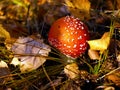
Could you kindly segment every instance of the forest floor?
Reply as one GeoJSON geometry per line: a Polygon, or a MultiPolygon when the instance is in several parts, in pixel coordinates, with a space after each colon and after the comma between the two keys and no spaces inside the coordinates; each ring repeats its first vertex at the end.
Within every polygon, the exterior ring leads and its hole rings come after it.
{"type": "Polygon", "coordinates": [[[0,90],[120,90],[120,1],[118,0],[58,0],[1,0],[0,3],[0,90]],[[74,60],[68,61],[69,58],[49,43],[48,38],[48,34],[51,27],[55,21],[62,17],[69,16],[67,15],[76,17],[83,22],[87,26],[89,30],[88,30],[90,38],[88,42],[88,46],[86,51],[81,55],[74,60]],[[73,65],[66,69],[66,66],[69,66],[71,64],[73,65]],[[105,34],[109,32],[109,35],[105,34]],[[74,61],[76,63],[74,67],[74,61]]]}

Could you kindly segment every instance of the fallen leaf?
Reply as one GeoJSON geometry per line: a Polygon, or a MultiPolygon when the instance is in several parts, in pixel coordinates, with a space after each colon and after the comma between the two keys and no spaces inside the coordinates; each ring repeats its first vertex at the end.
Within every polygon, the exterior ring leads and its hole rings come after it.
{"type": "MultiPolygon", "coordinates": [[[[24,3],[27,5],[35,4],[36,2],[36,1],[32,0],[23,0],[23,4],[24,3]]],[[[38,5],[42,5],[48,0],[37,0],[37,4],[38,5]]],[[[20,1],[21,1],[22,0],[20,0],[20,1]]]]}
{"type": "Polygon", "coordinates": [[[16,66],[18,64],[20,67],[21,72],[29,71],[37,69],[37,68],[43,64],[46,60],[46,58],[44,57],[48,56],[49,52],[51,51],[50,47],[43,42],[43,39],[39,39],[32,36],[33,37],[21,37],[18,39],[16,41],[13,45],[11,49],[14,54],[14,57],[11,63],[15,65],[16,66]],[[17,63],[16,62],[17,60],[17,63]]]}
{"type": "Polygon", "coordinates": [[[20,60],[19,62],[18,58],[14,57],[11,62],[10,64],[16,65],[14,66],[20,65],[20,60]]]}
{"type": "Polygon", "coordinates": [[[39,5],[43,5],[47,0],[37,0],[37,4],[39,5]]]}
{"type": "Polygon", "coordinates": [[[120,9],[120,0],[116,0],[117,4],[117,9],[120,9]]]}
{"type": "Polygon", "coordinates": [[[120,67],[120,53],[117,57],[118,67],[120,67]]]}
{"type": "Polygon", "coordinates": [[[13,23],[9,24],[3,24],[3,26],[8,33],[9,33],[11,38],[16,38],[16,39],[21,36],[27,36],[28,35],[28,31],[23,25],[16,23],[13,23]]]}
{"type": "Polygon", "coordinates": [[[107,87],[103,90],[115,90],[115,88],[111,86],[107,87]]]}
{"type": "Polygon", "coordinates": [[[72,79],[76,78],[77,77],[78,77],[80,70],[79,72],[79,68],[77,64],[76,63],[73,63],[69,64],[64,67],[64,71],[67,76],[72,79]]]}
{"type": "Polygon", "coordinates": [[[97,59],[98,61],[100,58],[98,51],[89,49],[88,52],[88,56],[89,54],[90,59],[95,60],[97,59]]]}
{"type": "Polygon", "coordinates": [[[114,90],[116,89],[112,86],[108,86],[110,85],[106,86],[108,85],[101,85],[103,86],[99,86],[94,90],[114,90]]]}
{"type": "Polygon", "coordinates": [[[0,84],[4,83],[9,80],[11,80],[11,78],[9,77],[1,78],[8,75],[10,75],[10,71],[6,62],[2,61],[0,61],[0,78],[1,76],[0,80],[0,84]]]}
{"type": "Polygon", "coordinates": [[[120,63],[120,53],[117,57],[117,61],[119,61],[120,63]]]}
{"type": "Polygon", "coordinates": [[[6,46],[9,51],[10,49],[12,46],[12,45],[16,40],[17,39],[22,36],[27,36],[28,34],[27,29],[22,26],[22,25],[15,23],[11,23],[13,24],[4,24],[3,26],[9,34],[10,36],[10,38],[6,38],[5,42],[4,43],[6,46]]]}
{"type": "Polygon", "coordinates": [[[6,28],[5,30],[1,24],[0,25],[0,38],[2,38],[9,39],[10,37],[10,35],[8,31],[6,31],[6,28]]]}
{"type": "Polygon", "coordinates": [[[116,86],[120,87],[120,73],[116,73],[118,74],[112,74],[107,76],[107,79],[113,82],[116,86]]]}
{"type": "Polygon", "coordinates": [[[72,15],[81,19],[82,20],[86,19],[84,18],[89,18],[90,16],[89,17],[90,13],[89,15],[90,11],[90,4],[89,0],[65,0],[65,3],[68,8],[68,9],[72,15]]]}
{"type": "Polygon", "coordinates": [[[8,66],[6,62],[2,61],[0,61],[0,68],[6,68],[4,67],[8,68],[8,66]]]}
{"type": "Polygon", "coordinates": [[[88,43],[90,47],[91,50],[98,50],[102,53],[103,52],[108,48],[110,41],[110,33],[109,32],[105,32],[101,38],[102,39],[90,40],[89,39],[88,43]]]}

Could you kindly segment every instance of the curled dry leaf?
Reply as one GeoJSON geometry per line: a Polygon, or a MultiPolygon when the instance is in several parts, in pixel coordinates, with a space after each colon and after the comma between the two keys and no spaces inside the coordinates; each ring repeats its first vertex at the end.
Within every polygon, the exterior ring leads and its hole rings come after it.
{"type": "Polygon", "coordinates": [[[13,59],[11,63],[15,65],[18,65],[16,64],[20,65],[20,68],[21,72],[30,71],[36,69],[43,64],[46,60],[46,58],[44,57],[48,56],[49,52],[51,51],[50,47],[43,42],[43,39],[38,39],[34,37],[19,37],[21,38],[17,39],[15,43],[13,44],[11,49],[13,52],[15,54],[13,59]]]}
{"type": "Polygon", "coordinates": [[[103,50],[106,50],[108,48],[110,41],[110,33],[109,32],[105,32],[101,38],[102,39],[90,40],[89,39],[88,43],[90,47],[91,50],[99,50],[101,53],[105,51],[103,50]]]}
{"type": "Polygon", "coordinates": [[[97,51],[89,49],[88,52],[88,56],[89,54],[90,59],[95,60],[97,59],[98,61],[100,58],[99,53],[97,51]]]}
{"type": "Polygon", "coordinates": [[[73,63],[69,64],[64,67],[64,71],[67,76],[72,79],[76,78],[77,77],[78,77],[80,70],[79,72],[79,68],[77,64],[76,63],[73,63]]]}

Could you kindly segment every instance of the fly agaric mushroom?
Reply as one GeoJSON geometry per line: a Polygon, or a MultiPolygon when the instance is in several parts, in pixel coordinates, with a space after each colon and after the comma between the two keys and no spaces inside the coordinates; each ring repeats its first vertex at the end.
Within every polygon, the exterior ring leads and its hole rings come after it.
{"type": "MultiPolygon", "coordinates": [[[[68,57],[70,57],[74,59],[75,59],[80,56],[80,54],[84,53],[87,48],[88,44],[87,46],[87,40],[89,39],[88,30],[87,26],[77,18],[75,18],[71,16],[65,16],[67,17],[63,17],[59,19],[55,22],[53,24],[50,29],[48,36],[48,40],[51,45],[56,48],[62,53],[68,57]]],[[[64,67],[64,71],[67,75],[68,77],[72,79],[78,76],[79,74],[78,65],[76,63],[72,63],[70,64],[69,64],[64,67]]]]}
{"type": "Polygon", "coordinates": [[[84,53],[87,48],[88,44],[87,46],[87,40],[89,39],[88,30],[87,26],[77,18],[75,18],[72,16],[65,16],[67,17],[63,17],[59,19],[55,22],[53,24],[50,29],[48,36],[48,40],[51,45],[56,48],[61,52],[67,56],[72,58],[76,58],[80,56],[80,54],[84,53]]]}

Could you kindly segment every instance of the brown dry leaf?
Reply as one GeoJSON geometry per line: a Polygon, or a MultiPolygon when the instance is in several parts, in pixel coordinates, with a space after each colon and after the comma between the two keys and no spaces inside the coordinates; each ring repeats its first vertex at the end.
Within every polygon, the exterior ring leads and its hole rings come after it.
{"type": "Polygon", "coordinates": [[[31,1],[32,0],[25,0],[23,1],[26,5],[30,5],[31,1]]]}
{"type": "Polygon", "coordinates": [[[8,31],[4,28],[3,27],[0,23],[0,38],[2,38],[9,39],[10,37],[10,35],[8,31]]]}
{"type": "Polygon", "coordinates": [[[72,15],[81,19],[82,20],[86,19],[84,18],[89,18],[90,8],[90,4],[89,0],[65,0],[65,3],[68,8],[68,9],[72,15]]]}
{"type": "Polygon", "coordinates": [[[12,45],[16,40],[17,39],[22,36],[27,36],[28,34],[28,32],[26,28],[25,29],[22,25],[15,23],[11,23],[13,24],[4,24],[3,26],[8,33],[9,33],[10,37],[11,38],[7,38],[4,43],[9,51],[10,49],[12,46],[12,45]]]}
{"type": "Polygon", "coordinates": [[[117,5],[117,9],[120,9],[120,0],[116,0],[117,5]]]}
{"type": "Polygon", "coordinates": [[[119,61],[120,63],[120,53],[117,57],[117,61],[119,61]]]}
{"type": "Polygon", "coordinates": [[[115,90],[115,88],[111,86],[107,87],[103,90],[115,90]]]}
{"type": "Polygon", "coordinates": [[[107,85],[109,86],[105,85],[101,85],[103,86],[96,86],[98,87],[94,90],[115,90],[115,87],[111,86],[107,85]]]}
{"type": "Polygon", "coordinates": [[[89,49],[88,52],[88,56],[89,54],[90,59],[95,60],[97,59],[98,61],[100,58],[99,53],[97,51],[89,49]]]}
{"type": "Polygon", "coordinates": [[[110,33],[109,32],[105,32],[101,38],[102,39],[90,40],[89,39],[88,43],[90,47],[91,50],[98,50],[102,53],[103,52],[108,48],[110,41],[110,33]]]}
{"type": "Polygon", "coordinates": [[[21,36],[27,36],[28,34],[28,30],[21,24],[19,24],[15,22],[13,23],[7,24],[3,24],[3,27],[7,30],[5,31],[9,32],[11,38],[16,38],[16,39],[21,36]]]}
{"type": "Polygon", "coordinates": [[[39,3],[36,4],[40,5],[44,4],[47,0],[40,0],[36,1],[39,3]]]}
{"type": "Polygon", "coordinates": [[[72,63],[70,64],[69,64],[64,67],[64,71],[67,76],[72,79],[76,78],[77,76],[78,78],[79,73],[80,73],[78,65],[76,63],[72,63]]]}
{"type": "Polygon", "coordinates": [[[14,66],[19,65],[20,67],[21,72],[29,71],[37,69],[37,68],[43,64],[46,60],[46,58],[51,50],[51,48],[43,42],[43,39],[40,39],[33,36],[29,37],[20,37],[19,40],[18,38],[14,44],[13,44],[11,49],[14,54],[14,57],[11,63],[12,64],[16,65],[14,66]]]}
{"type": "Polygon", "coordinates": [[[118,66],[120,67],[120,53],[117,57],[118,66]]]}
{"type": "Polygon", "coordinates": [[[110,10],[116,9],[120,9],[120,0],[107,0],[103,2],[107,3],[106,4],[106,7],[109,7],[106,9],[112,9],[110,10]]]}
{"type": "Polygon", "coordinates": [[[91,2],[91,4],[92,8],[97,9],[99,8],[99,10],[102,6],[104,9],[105,10],[113,10],[114,9],[115,10],[120,9],[120,0],[90,0],[91,2]]]}
{"type": "Polygon", "coordinates": [[[115,73],[107,76],[107,79],[113,82],[116,86],[120,87],[120,73],[115,72],[115,73]]]}
{"type": "Polygon", "coordinates": [[[7,63],[3,61],[0,61],[0,84],[4,83],[12,78],[7,77],[5,78],[1,78],[8,75],[10,75],[10,73],[7,63]]]}

